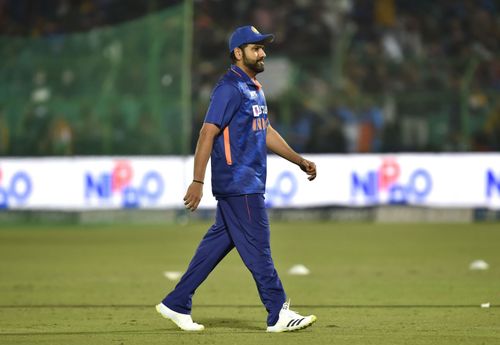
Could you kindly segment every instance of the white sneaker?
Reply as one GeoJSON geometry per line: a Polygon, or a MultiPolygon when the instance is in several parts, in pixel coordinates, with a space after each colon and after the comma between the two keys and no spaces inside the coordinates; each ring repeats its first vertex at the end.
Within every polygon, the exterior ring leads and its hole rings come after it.
{"type": "Polygon", "coordinates": [[[299,330],[304,329],[312,325],[317,319],[316,315],[303,316],[289,309],[290,301],[284,303],[282,308],[279,314],[279,318],[277,322],[274,326],[267,326],[267,332],[282,332],[295,331],[299,330]]]}
{"type": "Polygon", "coordinates": [[[166,306],[162,303],[156,305],[156,311],[163,316],[163,317],[172,321],[180,328],[185,331],[200,331],[204,330],[204,326],[196,323],[192,321],[191,315],[179,313],[172,310],[166,306]]]}

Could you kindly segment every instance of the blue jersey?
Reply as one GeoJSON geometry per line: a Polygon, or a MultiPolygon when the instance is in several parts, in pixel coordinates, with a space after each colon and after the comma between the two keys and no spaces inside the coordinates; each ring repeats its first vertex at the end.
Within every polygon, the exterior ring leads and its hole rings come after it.
{"type": "Polygon", "coordinates": [[[233,196],[246,194],[265,193],[267,158],[266,135],[269,123],[265,96],[259,83],[251,78],[237,66],[232,65],[228,71],[219,81],[215,87],[212,94],[209,107],[205,119],[205,123],[210,123],[218,126],[221,130],[220,134],[215,138],[211,157],[212,179],[212,189],[214,196],[233,196]]]}

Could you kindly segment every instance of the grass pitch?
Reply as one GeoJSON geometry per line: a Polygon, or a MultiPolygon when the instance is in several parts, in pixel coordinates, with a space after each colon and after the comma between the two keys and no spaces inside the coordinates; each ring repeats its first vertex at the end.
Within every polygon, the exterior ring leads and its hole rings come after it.
{"type": "Polygon", "coordinates": [[[194,298],[193,318],[206,326],[205,332],[193,334],[183,332],[157,314],[153,307],[176,285],[164,277],[163,271],[184,271],[199,241],[209,225],[204,223],[164,226],[0,226],[0,344],[9,344],[330,344],[500,344],[500,290],[500,226],[496,224],[462,225],[440,224],[359,224],[294,222],[272,224],[272,247],[274,260],[294,310],[305,314],[314,313],[319,317],[317,323],[303,332],[285,334],[266,334],[266,313],[260,302],[254,282],[235,250],[219,265],[200,288],[194,298]],[[303,264],[311,270],[310,276],[290,276],[286,271],[295,264],[303,264]],[[469,271],[469,263],[480,258],[491,264],[487,271],[469,271]],[[479,308],[485,302],[491,302],[492,308],[479,308]]]}

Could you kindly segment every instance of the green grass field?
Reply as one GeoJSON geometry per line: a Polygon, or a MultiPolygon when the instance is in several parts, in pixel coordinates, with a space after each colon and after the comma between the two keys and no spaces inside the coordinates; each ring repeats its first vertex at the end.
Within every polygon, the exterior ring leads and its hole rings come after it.
{"type": "Polygon", "coordinates": [[[235,251],[224,260],[200,288],[194,298],[193,318],[207,327],[203,333],[184,333],[155,312],[154,307],[176,284],[164,278],[163,271],[184,271],[208,224],[199,223],[182,226],[61,226],[0,226],[0,344],[285,344],[500,344],[500,239],[500,226],[496,224],[461,225],[441,224],[402,224],[296,223],[272,223],[272,247],[275,262],[294,310],[318,315],[318,321],[314,326],[301,332],[286,334],[265,334],[266,313],[260,302],[253,280],[235,251]],[[305,264],[311,271],[310,276],[291,276],[286,273],[293,264],[305,264]],[[469,271],[469,263],[480,258],[491,264],[487,271],[469,271]],[[480,303],[491,302],[492,308],[480,308],[480,303]]]}

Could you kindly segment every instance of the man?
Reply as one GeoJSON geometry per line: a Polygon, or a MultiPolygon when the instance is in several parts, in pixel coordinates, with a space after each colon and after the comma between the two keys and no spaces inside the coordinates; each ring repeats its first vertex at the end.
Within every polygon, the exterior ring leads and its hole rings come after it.
{"type": "Polygon", "coordinates": [[[215,86],[207,113],[198,139],[194,160],[194,178],[184,197],[185,208],[195,212],[201,200],[206,168],[210,155],[212,172],[212,191],[218,202],[215,223],[208,231],[201,242],[187,270],[175,288],[155,309],[164,317],[171,320],[182,329],[188,331],[202,331],[204,326],[193,322],[191,316],[192,297],[196,289],[221,260],[235,247],[247,267],[251,272],[256,283],[260,297],[268,312],[267,332],[286,332],[305,328],[316,322],[316,315],[302,316],[290,310],[282,284],[275,269],[270,250],[270,229],[264,201],[267,149],[296,164],[313,180],[316,176],[316,165],[296,153],[270,125],[267,115],[267,108],[264,94],[255,76],[264,70],[264,45],[274,40],[273,34],[262,35],[252,26],[245,26],[236,29],[230,37],[229,48],[233,64],[215,86]]]}

